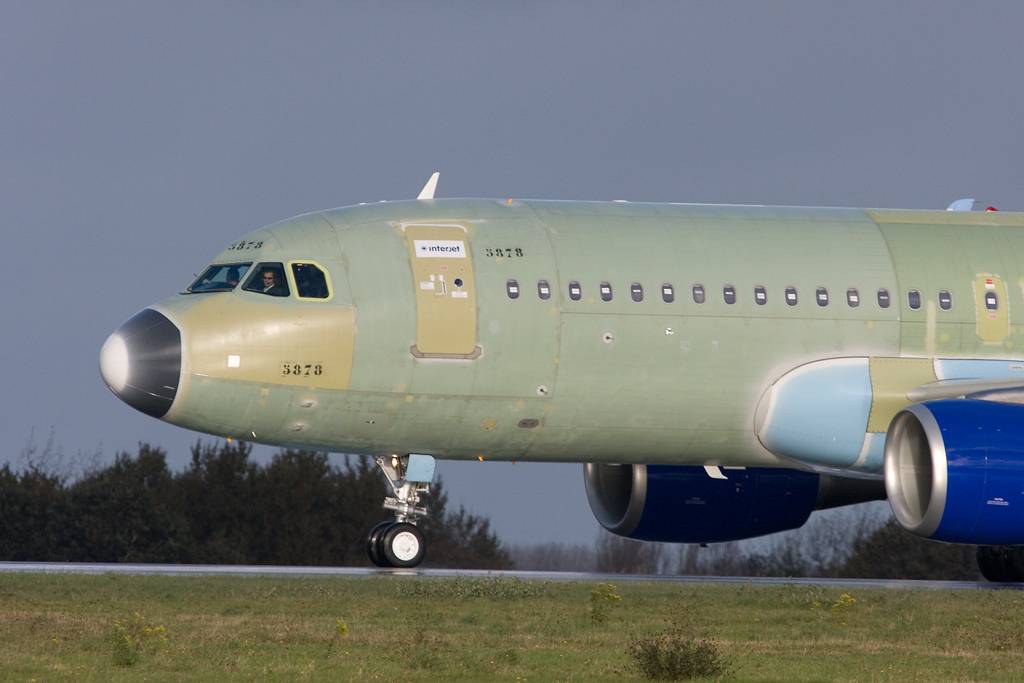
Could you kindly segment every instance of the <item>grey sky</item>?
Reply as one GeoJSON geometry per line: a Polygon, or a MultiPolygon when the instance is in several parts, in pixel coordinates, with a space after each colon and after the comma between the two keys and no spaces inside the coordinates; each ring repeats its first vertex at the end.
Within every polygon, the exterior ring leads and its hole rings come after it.
{"type": "MultiPolygon", "coordinates": [[[[1021,209],[1024,95],[1022,88],[1024,4],[943,2],[487,3],[67,3],[5,2],[0,7],[0,230],[3,239],[5,296],[0,358],[5,375],[0,424],[3,457],[16,457],[33,428],[44,436],[52,427],[67,452],[100,448],[107,457],[144,439],[166,447],[180,466],[195,435],[147,418],[116,401],[97,376],[97,351],[108,333],[139,309],[178,290],[217,252],[243,232],[300,212],[378,199],[413,197],[433,169],[443,171],[438,195],[875,206],[944,207],[955,198],[972,195],[1005,209],[1021,209]]],[[[507,540],[590,540],[596,527],[586,506],[579,465],[442,464],[452,498],[490,517],[507,540]]]]}

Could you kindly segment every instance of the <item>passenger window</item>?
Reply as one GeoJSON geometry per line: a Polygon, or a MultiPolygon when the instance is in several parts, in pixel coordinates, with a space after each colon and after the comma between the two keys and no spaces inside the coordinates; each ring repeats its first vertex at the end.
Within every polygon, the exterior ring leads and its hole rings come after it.
{"type": "Polygon", "coordinates": [[[854,308],[859,307],[860,303],[859,294],[857,288],[849,288],[847,291],[847,300],[849,307],[854,308]]]}
{"type": "Polygon", "coordinates": [[[613,296],[611,284],[607,282],[601,282],[599,290],[602,301],[608,302],[612,300],[613,296]]]}
{"type": "Polygon", "coordinates": [[[706,294],[703,285],[695,284],[692,288],[692,293],[693,301],[698,304],[703,304],[706,300],[706,294]]]}
{"type": "Polygon", "coordinates": [[[632,283],[630,289],[631,297],[634,302],[641,302],[643,299],[643,286],[639,283],[632,283]]]}
{"type": "Polygon", "coordinates": [[[520,294],[519,286],[517,280],[513,279],[509,279],[506,284],[507,296],[511,299],[518,299],[520,294]]]}
{"type": "Polygon", "coordinates": [[[544,300],[549,300],[551,295],[550,287],[548,281],[544,280],[539,280],[537,287],[538,295],[539,299],[544,300]]]}
{"type": "Polygon", "coordinates": [[[824,307],[828,306],[829,302],[829,295],[827,289],[828,288],[820,287],[816,289],[816,301],[819,306],[824,307]]]}
{"type": "Polygon", "coordinates": [[[329,298],[329,288],[324,271],[314,264],[308,263],[292,263],[291,267],[299,298],[324,299],[329,298]]]}
{"type": "Polygon", "coordinates": [[[578,301],[582,298],[582,293],[580,284],[576,281],[571,281],[568,288],[569,294],[570,299],[574,301],[578,301]]]}
{"type": "Polygon", "coordinates": [[[990,291],[985,293],[985,303],[986,309],[994,311],[998,309],[998,298],[995,292],[990,291]]]}
{"type": "Polygon", "coordinates": [[[911,309],[916,310],[921,307],[921,298],[919,290],[909,290],[907,294],[908,300],[908,304],[911,309]]]}
{"type": "Polygon", "coordinates": [[[797,305],[798,301],[797,291],[795,287],[787,287],[785,290],[785,300],[788,305],[793,306],[797,305]]]}
{"type": "Polygon", "coordinates": [[[758,286],[754,288],[755,298],[755,303],[759,305],[765,305],[767,301],[766,288],[762,286],[758,286]]]}
{"type": "Polygon", "coordinates": [[[877,295],[877,299],[879,307],[885,309],[889,307],[891,302],[890,299],[890,295],[887,289],[882,288],[878,290],[877,295]]]}
{"type": "Polygon", "coordinates": [[[730,285],[723,286],[723,297],[726,304],[736,304],[736,291],[734,286],[730,285]]]}
{"type": "Polygon", "coordinates": [[[663,302],[668,303],[672,303],[674,300],[674,289],[672,285],[668,283],[662,284],[662,296],[663,302]]]}
{"type": "Polygon", "coordinates": [[[938,299],[940,308],[943,310],[950,310],[952,306],[952,298],[950,292],[946,290],[939,291],[938,299]]]}
{"type": "Polygon", "coordinates": [[[253,271],[243,288],[244,290],[279,297],[287,297],[290,293],[282,263],[260,263],[253,271]]]}

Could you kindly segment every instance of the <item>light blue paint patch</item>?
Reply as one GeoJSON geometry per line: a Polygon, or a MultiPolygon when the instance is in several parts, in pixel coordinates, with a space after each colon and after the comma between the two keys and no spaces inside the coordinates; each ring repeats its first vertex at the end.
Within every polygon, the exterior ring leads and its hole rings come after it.
{"type": "Polygon", "coordinates": [[[863,446],[872,397],[868,359],[856,358],[820,361],[803,366],[784,376],[774,387],[768,413],[758,435],[766,448],[775,453],[811,464],[848,468],[857,461],[863,446]]]}
{"type": "Polygon", "coordinates": [[[435,460],[432,456],[421,454],[411,454],[408,461],[405,476],[406,481],[419,482],[432,482],[434,475],[436,465],[435,460]]]}
{"type": "Polygon", "coordinates": [[[936,369],[936,375],[940,380],[959,379],[1008,379],[1019,378],[1024,382],[1024,361],[1004,360],[945,359],[937,359],[935,363],[936,369]]]}
{"type": "Polygon", "coordinates": [[[860,457],[854,468],[858,471],[864,472],[877,473],[883,471],[884,461],[884,450],[886,433],[871,433],[865,434],[860,457]]]}

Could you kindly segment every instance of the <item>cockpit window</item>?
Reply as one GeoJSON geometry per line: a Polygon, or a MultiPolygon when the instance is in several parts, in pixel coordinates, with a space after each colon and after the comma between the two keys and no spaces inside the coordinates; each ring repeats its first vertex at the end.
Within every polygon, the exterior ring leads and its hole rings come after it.
{"type": "Polygon", "coordinates": [[[329,288],[325,274],[318,266],[311,263],[292,263],[291,266],[298,297],[302,298],[325,299],[329,297],[329,288]]]}
{"type": "Polygon", "coordinates": [[[290,294],[282,263],[265,263],[257,264],[243,287],[244,290],[280,297],[285,297],[290,294]]]}
{"type": "Polygon", "coordinates": [[[237,286],[251,265],[251,261],[246,263],[215,264],[208,267],[187,289],[185,293],[199,293],[231,291],[237,286]]]}

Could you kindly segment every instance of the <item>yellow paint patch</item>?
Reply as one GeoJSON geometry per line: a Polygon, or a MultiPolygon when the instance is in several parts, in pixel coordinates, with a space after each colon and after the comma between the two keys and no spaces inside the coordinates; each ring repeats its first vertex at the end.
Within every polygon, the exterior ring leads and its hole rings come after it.
{"type": "Polygon", "coordinates": [[[481,423],[481,427],[486,431],[490,431],[494,430],[497,426],[497,421],[493,418],[485,418],[481,423]]]}
{"type": "Polygon", "coordinates": [[[907,392],[914,388],[937,380],[932,359],[928,358],[877,358],[873,357],[868,359],[872,391],[872,402],[867,431],[872,432],[886,432],[895,413],[911,403],[907,398],[907,392]]]}
{"type": "Polygon", "coordinates": [[[936,316],[937,308],[934,301],[929,300],[926,305],[926,319],[925,342],[925,353],[929,356],[935,356],[936,338],[936,316]]]}
{"type": "Polygon", "coordinates": [[[1014,212],[967,212],[892,210],[867,210],[866,214],[878,224],[956,225],[990,227],[994,226],[1017,227],[1024,227],[1024,213],[1014,212]]]}
{"type": "Polygon", "coordinates": [[[1006,340],[1010,332],[1009,305],[1006,283],[997,275],[983,273],[976,276],[973,283],[976,318],[976,331],[979,338],[986,342],[1000,342],[1006,340]],[[989,310],[985,299],[991,292],[997,297],[997,309],[989,310]]]}
{"type": "Polygon", "coordinates": [[[476,317],[477,306],[474,277],[468,231],[464,226],[453,224],[413,224],[404,226],[412,272],[417,311],[417,334],[413,354],[419,357],[465,358],[479,355],[476,339],[477,322],[476,317]],[[436,250],[451,250],[454,256],[438,256],[436,250]]]}
{"type": "MultiPolygon", "coordinates": [[[[350,381],[355,330],[355,309],[349,306],[304,304],[254,295],[211,296],[176,314],[186,330],[185,340],[190,374],[271,384],[333,389],[346,389],[350,381]],[[238,356],[237,367],[229,367],[228,356],[238,356]]],[[[265,389],[260,396],[266,399],[265,389]]]]}

